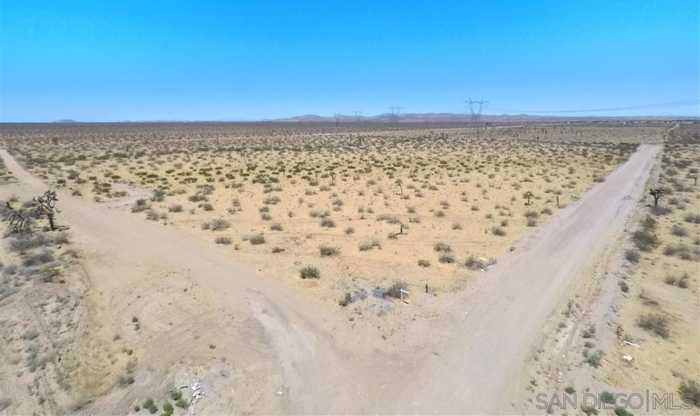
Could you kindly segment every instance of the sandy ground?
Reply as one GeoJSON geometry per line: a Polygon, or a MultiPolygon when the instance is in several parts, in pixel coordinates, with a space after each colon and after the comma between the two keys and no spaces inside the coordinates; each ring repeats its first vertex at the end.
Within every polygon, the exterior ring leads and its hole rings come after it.
{"type": "Polygon", "coordinates": [[[476,140],[463,129],[397,131],[308,134],[275,135],[262,129],[255,135],[239,137],[222,134],[219,140],[216,130],[192,131],[173,137],[179,125],[164,131],[142,129],[118,131],[125,136],[109,136],[109,130],[96,127],[75,130],[65,137],[52,129],[29,137],[7,134],[8,147],[30,172],[53,187],[66,190],[89,201],[132,213],[140,218],[176,227],[194,238],[210,240],[212,249],[226,251],[240,262],[333,306],[347,294],[367,293],[401,280],[413,291],[421,291],[426,283],[435,294],[464,288],[482,267],[465,267],[465,260],[472,256],[487,263],[508,251],[512,243],[578,198],[628,157],[635,145],[615,142],[618,138],[633,141],[646,130],[637,128],[561,127],[549,126],[524,130],[511,126],[493,130],[494,140],[476,140]],[[300,280],[300,269],[306,265],[319,269],[320,280],[300,280]],[[538,141],[540,135],[562,141],[538,141]],[[582,142],[568,142],[561,137],[574,138],[582,142]]]}
{"type": "MultiPolygon", "coordinates": [[[[466,292],[441,297],[416,295],[412,300],[428,311],[418,314],[407,312],[395,316],[397,334],[388,340],[373,336],[370,329],[353,330],[343,315],[325,313],[324,303],[302,296],[247,268],[201,240],[191,238],[176,229],[142,221],[132,215],[61,194],[61,218],[70,226],[76,245],[83,253],[83,262],[91,283],[90,298],[94,320],[89,337],[108,342],[118,333],[134,350],[138,361],[134,385],[96,398],[83,409],[87,412],[125,412],[145,398],[165,393],[170,384],[195,377],[207,382],[209,399],[196,404],[201,414],[228,412],[257,413],[451,413],[509,411],[509,405],[503,394],[512,390],[510,380],[516,380],[524,357],[548,315],[563,299],[563,292],[601,246],[618,232],[641,190],[658,148],[644,145],[626,163],[518,245],[491,270],[482,274],[466,292]],[[134,317],[140,322],[139,330],[134,332],[134,317]]],[[[3,193],[33,194],[46,187],[19,166],[4,150],[0,155],[21,184],[3,189],[3,193]]]]}

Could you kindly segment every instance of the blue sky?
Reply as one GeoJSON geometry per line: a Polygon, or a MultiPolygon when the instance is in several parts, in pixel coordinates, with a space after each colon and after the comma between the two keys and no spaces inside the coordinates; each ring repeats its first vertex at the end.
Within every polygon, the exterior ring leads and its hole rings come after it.
{"type": "Polygon", "coordinates": [[[615,115],[664,114],[698,115],[700,56],[698,1],[482,1],[426,2],[410,1],[227,2],[201,1],[60,1],[0,0],[0,121],[47,121],[68,118],[86,121],[262,119],[313,113],[325,115],[361,111],[365,114],[386,113],[389,105],[402,105],[406,112],[464,112],[466,97],[483,97],[490,102],[484,112],[601,109],[695,100],[696,104],[590,113],[615,115]]]}

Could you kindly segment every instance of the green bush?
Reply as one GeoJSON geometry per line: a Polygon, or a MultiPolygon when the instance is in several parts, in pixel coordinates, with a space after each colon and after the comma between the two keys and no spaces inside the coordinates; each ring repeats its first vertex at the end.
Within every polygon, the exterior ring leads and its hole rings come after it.
{"type": "Polygon", "coordinates": [[[596,350],[598,351],[591,353],[587,351],[589,350],[584,350],[585,362],[591,366],[597,369],[600,365],[604,354],[602,350],[596,350]]]}
{"type": "Polygon", "coordinates": [[[148,409],[149,413],[153,414],[157,413],[158,409],[154,402],[152,398],[148,398],[143,404],[143,408],[148,409]]]}
{"type": "Polygon", "coordinates": [[[600,395],[599,397],[602,403],[612,404],[615,403],[615,395],[612,393],[607,391],[603,391],[600,395]]]}
{"type": "Polygon", "coordinates": [[[166,401],[163,406],[163,416],[168,416],[172,415],[174,411],[174,407],[168,402],[166,401]]]}
{"type": "Polygon", "coordinates": [[[623,407],[617,406],[614,410],[615,415],[618,416],[634,416],[633,413],[630,412],[623,407]]]}

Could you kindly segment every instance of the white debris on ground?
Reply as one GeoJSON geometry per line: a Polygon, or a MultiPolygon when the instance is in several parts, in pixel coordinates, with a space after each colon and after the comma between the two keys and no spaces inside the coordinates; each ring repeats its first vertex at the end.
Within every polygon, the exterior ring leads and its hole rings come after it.
{"type": "Polygon", "coordinates": [[[201,382],[195,381],[189,385],[183,386],[191,390],[192,394],[190,402],[188,409],[188,415],[194,416],[195,412],[195,406],[204,396],[204,394],[201,382]]]}

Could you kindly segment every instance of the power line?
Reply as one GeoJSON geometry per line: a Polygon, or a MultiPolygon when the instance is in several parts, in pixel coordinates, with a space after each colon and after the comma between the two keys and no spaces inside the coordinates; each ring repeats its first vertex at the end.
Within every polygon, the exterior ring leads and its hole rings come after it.
{"type": "Polygon", "coordinates": [[[635,110],[654,108],[666,108],[687,106],[700,104],[700,100],[687,100],[685,101],[678,101],[658,103],[616,107],[600,108],[578,109],[537,110],[525,110],[503,109],[494,109],[494,111],[513,114],[569,114],[595,112],[609,112],[635,110]]]}

